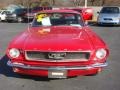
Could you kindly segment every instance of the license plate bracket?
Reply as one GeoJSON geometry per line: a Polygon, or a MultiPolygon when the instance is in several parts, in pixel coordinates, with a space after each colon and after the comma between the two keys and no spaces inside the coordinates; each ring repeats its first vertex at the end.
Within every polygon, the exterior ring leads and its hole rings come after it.
{"type": "Polygon", "coordinates": [[[67,70],[49,70],[48,73],[48,78],[67,78],[67,70]]]}

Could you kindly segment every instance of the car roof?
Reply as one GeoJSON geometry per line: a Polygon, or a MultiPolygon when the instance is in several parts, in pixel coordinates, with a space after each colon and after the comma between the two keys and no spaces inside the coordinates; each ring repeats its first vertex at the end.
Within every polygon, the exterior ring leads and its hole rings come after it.
{"type": "Polygon", "coordinates": [[[1,11],[7,11],[9,10],[3,9],[0,10],[1,11]]]}
{"type": "Polygon", "coordinates": [[[8,10],[0,10],[0,13],[5,12],[11,12],[8,10]]]}
{"type": "Polygon", "coordinates": [[[44,13],[72,13],[79,14],[79,12],[72,10],[42,10],[44,11],[40,11],[39,13],[43,12],[44,13]]]}
{"type": "Polygon", "coordinates": [[[101,10],[105,8],[118,8],[120,12],[120,7],[118,6],[103,6],[101,9],[101,10]]]}

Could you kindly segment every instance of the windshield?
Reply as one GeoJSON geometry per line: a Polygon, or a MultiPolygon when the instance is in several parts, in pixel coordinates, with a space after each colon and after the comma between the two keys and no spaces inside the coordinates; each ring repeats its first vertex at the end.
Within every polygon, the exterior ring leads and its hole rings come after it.
{"type": "Polygon", "coordinates": [[[81,18],[79,14],[71,13],[41,13],[36,15],[34,20],[33,21],[32,26],[51,26],[60,25],[64,25],[79,26],[83,26],[83,23],[81,18]]]}
{"type": "Polygon", "coordinates": [[[27,12],[27,9],[17,9],[12,13],[19,14],[23,14],[27,12]]]}
{"type": "Polygon", "coordinates": [[[10,14],[10,11],[7,11],[4,13],[9,14],[10,14]]]}
{"type": "Polygon", "coordinates": [[[101,11],[101,13],[116,13],[116,14],[120,13],[119,8],[117,7],[104,7],[101,11]]]}

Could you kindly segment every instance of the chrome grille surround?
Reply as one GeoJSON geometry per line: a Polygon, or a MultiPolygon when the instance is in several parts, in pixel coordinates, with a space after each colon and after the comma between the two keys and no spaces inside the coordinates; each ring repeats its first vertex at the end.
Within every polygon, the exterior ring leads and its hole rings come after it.
{"type": "Polygon", "coordinates": [[[69,62],[73,61],[71,62],[82,61],[88,61],[90,57],[90,53],[92,52],[88,51],[84,51],[74,52],[69,51],[71,52],[49,52],[35,51],[25,51],[25,56],[26,60],[31,61],[37,61],[52,62],[69,62]],[[50,56],[51,55],[53,56],[50,56]]]}

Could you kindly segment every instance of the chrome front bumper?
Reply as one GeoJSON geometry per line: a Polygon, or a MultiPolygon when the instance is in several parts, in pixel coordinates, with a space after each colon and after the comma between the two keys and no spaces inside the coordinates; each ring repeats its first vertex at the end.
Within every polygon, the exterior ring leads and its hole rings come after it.
{"type": "Polygon", "coordinates": [[[98,21],[98,24],[112,24],[119,25],[120,23],[119,21],[109,21],[102,20],[98,21]]]}
{"type": "Polygon", "coordinates": [[[84,70],[96,68],[100,68],[104,67],[108,65],[107,63],[98,63],[87,66],[78,66],[66,67],[62,66],[56,67],[41,67],[35,66],[25,65],[21,63],[13,63],[10,61],[8,61],[7,64],[8,66],[20,68],[24,69],[28,69],[39,70],[84,70]]]}

